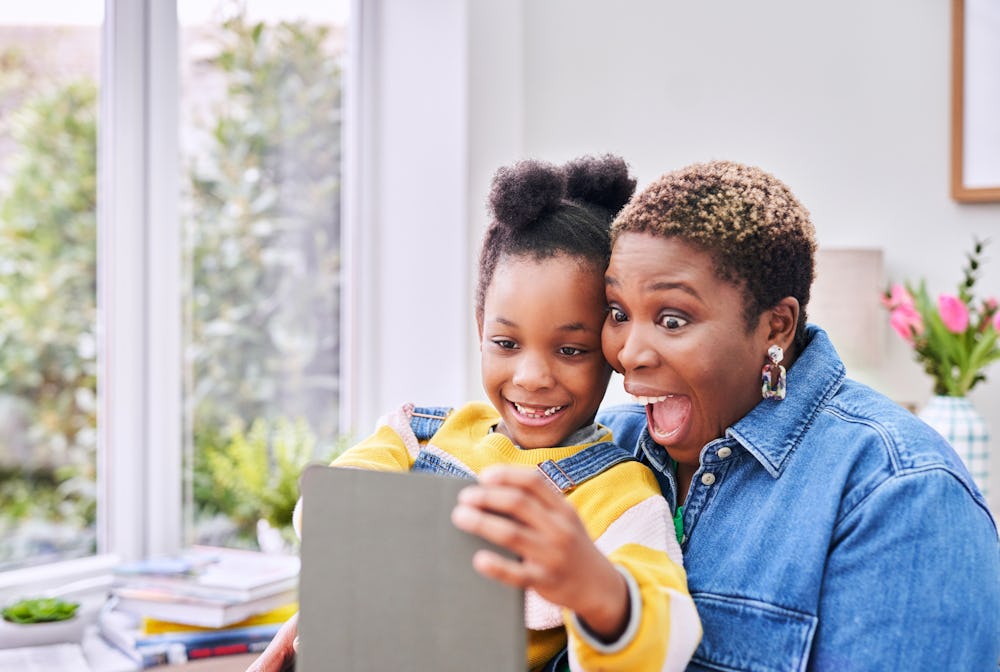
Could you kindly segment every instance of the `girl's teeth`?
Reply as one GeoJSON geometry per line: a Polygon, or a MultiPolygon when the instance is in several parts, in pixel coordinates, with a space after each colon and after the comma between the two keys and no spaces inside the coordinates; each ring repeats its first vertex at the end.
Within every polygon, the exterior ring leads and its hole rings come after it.
{"type": "Polygon", "coordinates": [[[534,409],[529,409],[520,405],[515,402],[514,404],[518,412],[528,417],[534,418],[551,416],[553,414],[563,409],[565,406],[556,406],[548,408],[541,412],[534,409]]]}
{"type": "Polygon", "coordinates": [[[632,395],[634,400],[638,403],[645,405],[654,404],[659,402],[664,401],[672,395],[657,396],[657,397],[646,396],[632,395]]]}

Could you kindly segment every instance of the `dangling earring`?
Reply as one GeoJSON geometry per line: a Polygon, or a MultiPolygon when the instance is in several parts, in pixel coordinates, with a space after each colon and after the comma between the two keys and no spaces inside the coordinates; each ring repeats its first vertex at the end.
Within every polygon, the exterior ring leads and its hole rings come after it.
{"type": "Polygon", "coordinates": [[[784,400],[786,393],[786,369],[779,364],[783,358],[783,349],[776,344],[770,346],[767,353],[770,362],[763,366],[761,377],[762,381],[761,394],[764,399],[784,400]]]}

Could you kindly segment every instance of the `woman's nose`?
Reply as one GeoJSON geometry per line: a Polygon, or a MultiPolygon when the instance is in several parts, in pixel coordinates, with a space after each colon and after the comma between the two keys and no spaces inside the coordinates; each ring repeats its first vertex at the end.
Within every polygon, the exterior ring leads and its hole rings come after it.
{"type": "Polygon", "coordinates": [[[530,391],[547,388],[553,385],[553,378],[551,368],[546,357],[536,353],[524,352],[516,365],[512,381],[517,386],[530,391]]]}
{"type": "Polygon", "coordinates": [[[658,359],[656,350],[652,346],[649,331],[636,325],[622,332],[618,345],[618,350],[615,358],[624,372],[655,365],[658,359]]]}

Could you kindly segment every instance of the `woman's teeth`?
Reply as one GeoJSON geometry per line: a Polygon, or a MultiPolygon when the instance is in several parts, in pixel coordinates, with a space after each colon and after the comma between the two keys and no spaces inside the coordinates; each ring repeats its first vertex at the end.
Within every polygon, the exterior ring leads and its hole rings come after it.
{"type": "Polygon", "coordinates": [[[675,435],[679,431],[679,427],[669,431],[661,431],[660,429],[656,428],[653,429],[653,434],[658,438],[664,439],[668,439],[675,435]]]}
{"type": "Polygon", "coordinates": [[[638,403],[645,405],[653,404],[661,402],[666,400],[673,395],[656,396],[658,397],[646,396],[632,395],[634,400],[638,403]]]}
{"type": "Polygon", "coordinates": [[[527,417],[534,418],[538,418],[550,416],[555,413],[566,407],[564,406],[556,406],[547,408],[543,410],[530,408],[521,405],[515,402],[512,402],[519,413],[527,417]]]}

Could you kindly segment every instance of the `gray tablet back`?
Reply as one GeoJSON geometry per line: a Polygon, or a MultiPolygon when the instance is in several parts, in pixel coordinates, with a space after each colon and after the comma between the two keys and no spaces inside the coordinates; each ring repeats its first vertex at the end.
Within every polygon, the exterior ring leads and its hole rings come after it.
{"type": "Polygon", "coordinates": [[[298,672],[342,671],[347,672],[407,672],[452,671],[513,672],[525,669],[525,638],[522,591],[479,576],[472,567],[472,553],[488,544],[455,528],[449,519],[459,490],[470,482],[441,476],[415,473],[391,473],[309,466],[302,476],[303,514],[301,556],[298,672]]]}

